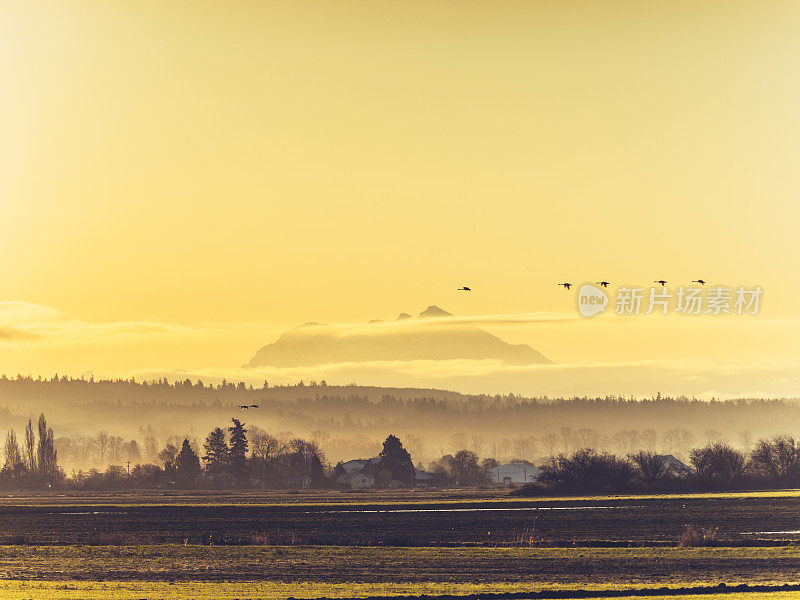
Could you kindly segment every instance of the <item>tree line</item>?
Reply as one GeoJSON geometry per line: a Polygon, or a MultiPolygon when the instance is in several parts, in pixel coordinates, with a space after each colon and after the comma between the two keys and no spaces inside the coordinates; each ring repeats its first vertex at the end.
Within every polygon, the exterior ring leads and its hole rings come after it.
{"type": "MultiPolygon", "coordinates": [[[[342,466],[330,467],[320,443],[298,437],[280,438],[256,426],[248,428],[234,417],[227,428],[216,427],[209,432],[201,447],[188,439],[167,443],[156,455],[155,462],[110,466],[102,472],[96,469],[74,472],[68,478],[59,466],[53,430],[42,413],[36,424],[29,418],[21,440],[13,429],[8,431],[4,446],[5,460],[0,475],[0,486],[7,488],[36,488],[59,487],[81,489],[168,487],[206,489],[308,487],[320,489],[337,486],[342,466]]],[[[690,451],[685,465],[673,456],[642,449],[622,456],[587,448],[552,455],[542,464],[538,482],[525,486],[522,494],[652,492],[724,490],[788,487],[800,487],[800,443],[793,436],[783,435],[759,439],[747,453],[721,441],[714,441],[690,451]]],[[[477,453],[463,448],[428,464],[429,485],[473,486],[491,484],[491,471],[500,464],[492,456],[480,460],[477,453]]],[[[384,442],[372,472],[378,484],[415,485],[415,470],[411,454],[397,437],[390,435],[384,442]]],[[[115,444],[130,451],[130,445],[120,438],[115,444]]],[[[522,457],[511,461],[532,464],[522,457]]]]}
{"type": "Polygon", "coordinates": [[[714,442],[690,451],[688,464],[684,465],[671,456],[641,451],[622,457],[589,449],[581,449],[570,455],[562,454],[552,457],[543,465],[537,482],[525,486],[520,493],[533,495],[555,493],[682,492],[723,491],[800,487],[800,444],[793,436],[782,435],[758,440],[750,452],[743,452],[723,442],[714,442]]]}
{"type": "Polygon", "coordinates": [[[0,476],[0,484],[7,486],[20,487],[51,487],[60,483],[64,479],[64,475],[58,466],[57,451],[55,447],[53,430],[47,426],[45,415],[40,414],[35,432],[32,420],[28,420],[21,446],[13,429],[8,431],[4,446],[5,461],[0,476]]]}
{"type": "Polygon", "coordinates": [[[245,413],[251,425],[269,425],[275,432],[295,432],[290,435],[322,443],[331,462],[354,456],[376,455],[388,431],[404,431],[404,443],[417,460],[429,461],[464,448],[505,462],[516,456],[535,461],[557,452],[571,453],[587,446],[621,455],[641,450],[675,454],[686,460],[692,447],[723,440],[749,452],[753,440],[800,427],[800,404],[795,400],[762,400],[702,401],[697,399],[660,397],[636,399],[628,397],[574,398],[523,397],[516,395],[470,395],[431,389],[408,389],[312,384],[285,386],[190,380],[176,381],[101,380],[55,376],[45,378],[0,376],[0,418],[21,432],[33,405],[62,431],[83,432],[90,421],[95,431],[108,432],[107,449],[102,439],[80,440],[74,435],[57,445],[63,466],[84,468],[152,461],[165,440],[180,448],[184,436],[202,453],[189,431],[208,431],[242,405],[259,405],[245,413]],[[149,425],[157,432],[158,447],[153,454],[136,428],[149,425]],[[136,437],[138,448],[123,447],[120,438],[127,444],[136,437]]]}

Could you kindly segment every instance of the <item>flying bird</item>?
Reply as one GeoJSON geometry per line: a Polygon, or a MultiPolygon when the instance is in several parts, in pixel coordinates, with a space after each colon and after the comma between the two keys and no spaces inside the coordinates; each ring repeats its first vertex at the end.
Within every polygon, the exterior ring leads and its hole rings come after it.
{"type": "Polygon", "coordinates": [[[464,287],[458,288],[458,291],[467,291],[468,293],[472,289],[466,286],[462,286],[464,287]]]}
{"type": "Polygon", "coordinates": [[[246,405],[239,405],[238,408],[242,410],[245,410],[250,408],[250,406],[246,405]]]}
{"type": "Polygon", "coordinates": [[[258,405],[252,404],[254,405],[250,405],[250,408],[259,408],[259,405],[258,405]]]}
{"type": "Polygon", "coordinates": [[[606,288],[609,284],[609,282],[605,281],[598,281],[600,282],[596,282],[596,284],[601,286],[602,287],[606,288]]]}
{"type": "Polygon", "coordinates": [[[556,285],[562,286],[567,290],[569,290],[572,285],[571,283],[567,282],[563,283],[560,283],[556,285]]]}
{"type": "Polygon", "coordinates": [[[691,281],[694,283],[698,283],[702,285],[705,285],[706,282],[704,280],[700,279],[696,280],[691,281]]]}
{"type": "Polygon", "coordinates": [[[654,282],[659,284],[663,286],[665,286],[667,282],[668,281],[662,280],[654,280],[654,282]]]}

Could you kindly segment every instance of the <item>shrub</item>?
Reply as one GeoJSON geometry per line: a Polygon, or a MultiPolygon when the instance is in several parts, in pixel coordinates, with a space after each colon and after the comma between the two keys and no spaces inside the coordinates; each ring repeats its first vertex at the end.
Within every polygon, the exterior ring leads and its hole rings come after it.
{"type": "Polygon", "coordinates": [[[679,547],[695,547],[712,546],[717,544],[718,532],[718,528],[704,528],[696,529],[690,525],[686,525],[679,539],[679,547]]]}
{"type": "Polygon", "coordinates": [[[589,492],[594,493],[624,491],[630,489],[634,473],[632,465],[627,461],[606,453],[599,454],[590,448],[576,452],[570,457],[562,454],[551,458],[548,464],[544,465],[538,481],[554,490],[565,492],[589,492]]]}
{"type": "Polygon", "coordinates": [[[724,443],[713,443],[702,448],[693,450],[690,455],[691,462],[695,469],[695,478],[704,488],[729,488],[739,483],[743,480],[746,462],[743,454],[724,443]]]}
{"type": "Polygon", "coordinates": [[[762,480],[774,484],[795,484],[800,482],[800,445],[796,444],[794,438],[787,436],[777,436],[770,440],[764,439],[759,440],[752,452],[748,468],[751,473],[762,480]]]}
{"type": "Polygon", "coordinates": [[[650,485],[675,477],[665,456],[645,451],[640,451],[629,456],[629,457],[636,467],[636,475],[643,483],[650,485]]]}

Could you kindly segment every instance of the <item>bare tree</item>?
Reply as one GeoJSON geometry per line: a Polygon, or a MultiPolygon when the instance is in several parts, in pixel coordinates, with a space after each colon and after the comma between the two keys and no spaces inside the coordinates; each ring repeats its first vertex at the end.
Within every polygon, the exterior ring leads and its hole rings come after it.
{"type": "Polygon", "coordinates": [[[285,448],[286,444],[274,436],[259,429],[254,427],[255,432],[251,432],[250,439],[250,444],[252,455],[256,460],[262,461],[268,464],[275,464],[285,448]]]}
{"type": "Polygon", "coordinates": [[[24,463],[15,432],[11,429],[7,434],[4,450],[5,450],[5,458],[4,469],[9,470],[16,473],[24,463]]]}
{"type": "Polygon", "coordinates": [[[37,458],[38,476],[43,480],[48,481],[52,481],[55,477],[57,470],[57,455],[54,442],[54,434],[52,428],[48,428],[44,414],[41,414],[38,421],[38,435],[37,458]]]}
{"type": "Polygon", "coordinates": [[[105,431],[100,431],[97,436],[97,442],[100,455],[100,461],[101,465],[104,465],[109,442],[109,434],[105,431]]]}
{"type": "Polygon", "coordinates": [[[573,448],[575,444],[574,441],[574,436],[571,427],[562,427],[560,430],[564,452],[570,452],[573,448]]]}
{"type": "Polygon", "coordinates": [[[800,446],[796,443],[794,438],[787,436],[778,436],[770,440],[760,439],[751,453],[750,470],[762,478],[781,483],[792,483],[800,481],[800,446]]]}
{"type": "Polygon", "coordinates": [[[752,448],[753,444],[753,438],[752,434],[750,430],[743,430],[739,432],[739,439],[741,447],[745,453],[749,453],[752,448]]]}
{"type": "Polygon", "coordinates": [[[654,452],[656,447],[657,439],[657,434],[655,430],[651,428],[647,428],[641,432],[640,439],[642,446],[646,451],[650,452],[654,452]]]}
{"type": "Polygon", "coordinates": [[[25,431],[24,454],[25,465],[27,470],[32,473],[35,473],[37,469],[36,460],[36,454],[35,449],[36,445],[35,436],[33,429],[32,421],[29,419],[25,431]]]}
{"type": "Polygon", "coordinates": [[[472,441],[472,449],[476,454],[480,456],[483,448],[485,445],[485,440],[482,435],[473,435],[471,439],[472,441]]]}
{"type": "Polygon", "coordinates": [[[711,445],[720,443],[724,441],[724,437],[722,433],[718,430],[714,428],[710,428],[705,430],[705,436],[707,443],[711,445]]]}
{"type": "Polygon", "coordinates": [[[412,457],[418,460],[423,456],[425,445],[425,438],[419,435],[410,433],[405,436],[405,444],[412,457]]]}
{"type": "Polygon", "coordinates": [[[636,465],[639,477],[647,484],[651,484],[668,478],[671,474],[670,466],[665,456],[655,454],[651,452],[641,451],[629,456],[629,459],[636,465]]]}
{"type": "Polygon", "coordinates": [[[450,435],[449,440],[450,445],[454,453],[459,451],[465,449],[466,443],[466,435],[461,432],[457,432],[450,435]]]}
{"type": "Polygon", "coordinates": [[[601,441],[601,437],[595,430],[588,428],[582,428],[577,431],[576,438],[580,449],[593,449],[598,447],[601,441]]]}
{"type": "Polygon", "coordinates": [[[551,432],[542,436],[541,439],[542,445],[543,445],[548,456],[553,456],[555,452],[558,442],[558,437],[551,432]]]}

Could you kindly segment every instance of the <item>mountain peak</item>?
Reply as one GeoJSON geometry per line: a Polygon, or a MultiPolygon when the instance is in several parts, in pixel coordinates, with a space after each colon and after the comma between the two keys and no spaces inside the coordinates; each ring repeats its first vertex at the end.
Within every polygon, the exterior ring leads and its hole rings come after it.
{"type": "Polygon", "coordinates": [[[450,322],[438,322],[434,319],[454,316],[433,304],[419,314],[419,321],[404,313],[398,317],[399,325],[391,327],[379,327],[343,325],[315,326],[311,325],[286,331],[274,342],[259,349],[247,365],[253,367],[265,366],[291,367],[363,362],[437,360],[497,360],[510,365],[548,364],[549,360],[530,346],[523,344],[509,344],[498,337],[469,323],[463,323],[457,320],[450,322]]]}
{"type": "Polygon", "coordinates": [[[447,312],[435,305],[431,305],[426,309],[419,314],[418,318],[425,318],[446,317],[453,316],[452,314],[447,312]]]}

